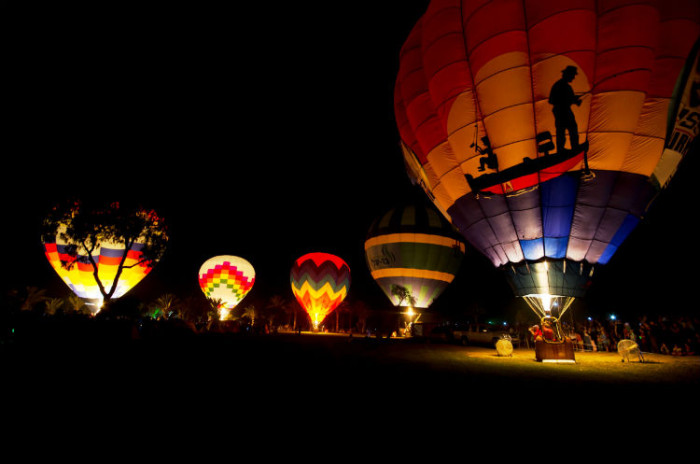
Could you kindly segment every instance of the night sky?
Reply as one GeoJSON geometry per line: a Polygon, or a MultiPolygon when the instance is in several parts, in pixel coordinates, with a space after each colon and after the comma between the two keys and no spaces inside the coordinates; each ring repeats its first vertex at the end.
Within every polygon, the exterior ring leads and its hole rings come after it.
{"type": "MultiPolygon", "coordinates": [[[[68,291],[43,256],[38,229],[42,216],[54,203],[69,196],[134,199],[160,212],[168,222],[171,239],[168,250],[156,269],[129,294],[148,302],[169,291],[183,297],[200,292],[196,278],[200,264],[213,255],[234,254],[249,260],[257,270],[256,283],[248,298],[255,301],[276,293],[291,298],[289,270],[294,259],[312,250],[337,254],[350,264],[353,281],[349,298],[368,300],[373,305],[390,305],[368,274],[362,246],[371,221],[392,207],[424,197],[405,174],[393,112],[393,87],[401,44],[429,2],[425,0],[383,0],[379,2],[326,3],[322,9],[290,2],[268,2],[219,10],[214,7],[167,7],[146,9],[94,6],[89,9],[15,10],[5,66],[10,83],[5,94],[5,166],[2,186],[4,263],[3,291],[31,285],[48,288],[52,295],[64,296],[68,291]]],[[[608,266],[596,276],[587,305],[600,312],[612,310],[633,314],[663,305],[692,313],[690,297],[697,279],[682,266],[697,261],[693,222],[697,209],[690,192],[697,156],[688,158],[671,185],[608,266]]],[[[469,248],[463,268],[450,289],[435,302],[435,310],[449,312],[475,301],[499,315],[514,297],[503,277],[478,253],[469,248]]]]}

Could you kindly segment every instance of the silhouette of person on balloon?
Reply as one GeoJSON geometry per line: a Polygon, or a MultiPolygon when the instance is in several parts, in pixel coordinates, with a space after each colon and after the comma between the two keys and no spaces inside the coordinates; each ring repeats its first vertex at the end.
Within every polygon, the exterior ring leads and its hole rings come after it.
{"type": "Polygon", "coordinates": [[[581,106],[581,99],[574,92],[570,84],[574,79],[578,72],[576,66],[567,66],[562,72],[562,78],[555,82],[550,91],[549,99],[549,103],[553,105],[552,110],[555,118],[556,136],[556,143],[557,153],[561,153],[564,149],[565,141],[565,133],[568,131],[572,151],[577,151],[579,144],[577,123],[574,115],[571,109],[571,105],[575,104],[581,106]]]}

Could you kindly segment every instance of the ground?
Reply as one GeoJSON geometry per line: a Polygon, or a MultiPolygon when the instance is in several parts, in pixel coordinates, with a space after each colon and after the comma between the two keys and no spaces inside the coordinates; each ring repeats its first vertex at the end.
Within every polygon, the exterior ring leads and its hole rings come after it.
{"type": "MultiPolygon", "coordinates": [[[[700,383],[700,356],[676,357],[645,353],[645,362],[623,362],[617,353],[576,353],[575,364],[552,364],[536,362],[533,349],[517,348],[510,357],[497,356],[495,348],[434,343],[413,339],[379,339],[360,336],[292,333],[260,336],[217,334],[119,341],[100,339],[7,346],[0,350],[4,421],[17,424],[16,431],[29,430],[55,433],[63,428],[68,417],[79,423],[79,436],[114,434],[137,436],[165,434],[169,439],[181,436],[192,442],[192,434],[230,439],[260,439],[267,445],[273,439],[313,439],[357,448],[390,435],[401,440],[413,435],[422,448],[450,447],[448,435],[458,440],[492,439],[500,434],[521,440],[563,435],[574,429],[578,438],[588,436],[638,439],[653,436],[655,444],[663,442],[661,437],[677,440],[679,419],[698,416],[697,390],[700,383]],[[429,434],[439,441],[426,441],[429,434]]],[[[391,440],[389,450],[398,450],[391,440]]]]}
{"type": "Polygon", "coordinates": [[[501,356],[490,346],[461,346],[445,343],[433,343],[419,339],[379,339],[372,337],[305,333],[299,334],[287,333],[272,335],[213,334],[190,336],[158,337],[116,341],[92,339],[75,342],[41,342],[28,346],[21,344],[6,350],[3,354],[8,366],[22,370],[36,366],[27,372],[29,378],[44,371],[73,372],[77,375],[121,375],[125,382],[136,375],[143,381],[157,382],[180,375],[219,376],[223,371],[227,377],[280,381],[285,376],[293,376],[309,382],[318,377],[344,379],[345,383],[380,381],[385,384],[423,384],[431,389],[443,382],[450,385],[466,385],[487,395],[502,383],[524,390],[535,390],[542,385],[582,390],[606,388],[620,393],[625,389],[674,389],[697,388],[700,383],[700,356],[674,356],[645,353],[643,361],[633,355],[627,362],[616,352],[576,352],[575,364],[536,362],[533,349],[515,348],[511,356],[501,356]]]}

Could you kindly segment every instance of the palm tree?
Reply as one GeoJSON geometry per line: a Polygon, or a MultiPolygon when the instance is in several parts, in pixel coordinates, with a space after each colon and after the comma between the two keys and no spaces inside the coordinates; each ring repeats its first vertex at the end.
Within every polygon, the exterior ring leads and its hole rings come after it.
{"type": "Polygon", "coordinates": [[[297,306],[294,301],[286,300],[286,302],[281,308],[285,315],[285,326],[295,328],[297,306]]]}
{"type": "Polygon", "coordinates": [[[36,304],[46,301],[49,298],[45,296],[46,290],[44,289],[40,289],[36,287],[31,286],[26,288],[27,294],[20,308],[22,310],[31,311],[36,304]]]}
{"type": "Polygon", "coordinates": [[[223,300],[214,298],[206,298],[209,304],[208,319],[210,321],[219,319],[221,313],[220,309],[224,306],[223,300]]]}
{"type": "Polygon", "coordinates": [[[173,294],[167,293],[160,296],[150,307],[157,319],[161,315],[166,319],[170,318],[173,313],[179,312],[181,305],[179,298],[173,294]]]}
{"type": "Polygon", "coordinates": [[[63,306],[64,300],[60,298],[51,298],[46,301],[45,308],[45,314],[50,315],[55,315],[59,309],[63,306]]]}
{"type": "Polygon", "coordinates": [[[250,304],[252,305],[249,305],[243,309],[243,313],[241,317],[249,319],[250,321],[251,326],[255,326],[255,320],[258,313],[254,305],[250,304]]]}
{"type": "Polygon", "coordinates": [[[293,317],[292,323],[292,327],[293,331],[297,331],[298,319],[298,314],[304,311],[303,309],[297,300],[293,299],[294,300],[289,300],[287,304],[284,309],[287,314],[291,314],[293,317]]]}
{"type": "Polygon", "coordinates": [[[277,326],[273,322],[278,320],[280,313],[287,312],[286,308],[289,304],[287,299],[279,295],[273,295],[268,301],[265,307],[270,324],[277,326]]]}
{"type": "Polygon", "coordinates": [[[68,297],[64,300],[65,302],[64,306],[66,306],[71,310],[77,313],[82,314],[91,314],[85,303],[81,298],[76,295],[71,293],[68,297]]]}
{"type": "Polygon", "coordinates": [[[207,321],[211,310],[210,303],[202,298],[200,294],[196,296],[188,296],[180,305],[179,309],[181,318],[186,321],[196,324],[207,321]]]}

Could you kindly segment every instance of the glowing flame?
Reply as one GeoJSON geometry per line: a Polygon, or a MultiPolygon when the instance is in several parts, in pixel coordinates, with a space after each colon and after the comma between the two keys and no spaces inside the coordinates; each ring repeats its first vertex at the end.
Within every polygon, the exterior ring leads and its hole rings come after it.
{"type": "Polygon", "coordinates": [[[92,316],[95,316],[103,309],[104,305],[104,299],[102,298],[95,298],[97,299],[90,300],[85,302],[85,304],[90,310],[92,316]]]}
{"type": "Polygon", "coordinates": [[[552,297],[550,294],[542,294],[544,295],[540,295],[540,298],[542,303],[542,307],[545,313],[549,313],[551,311],[551,307],[552,297]]]}
{"type": "Polygon", "coordinates": [[[220,321],[224,321],[229,319],[231,314],[231,308],[221,305],[218,309],[219,315],[219,319],[220,321]]]}
{"type": "Polygon", "coordinates": [[[576,298],[558,295],[544,294],[530,294],[523,297],[531,309],[538,315],[542,317],[553,315],[552,310],[556,308],[557,317],[561,317],[569,308],[576,298]]]}

